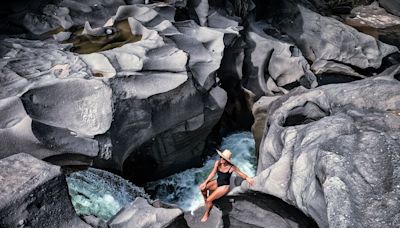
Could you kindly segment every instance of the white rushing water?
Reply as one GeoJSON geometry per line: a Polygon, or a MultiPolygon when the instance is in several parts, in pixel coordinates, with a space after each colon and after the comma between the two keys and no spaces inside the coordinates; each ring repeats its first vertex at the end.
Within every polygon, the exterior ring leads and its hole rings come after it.
{"type": "Polygon", "coordinates": [[[123,178],[109,172],[92,168],[87,169],[87,170],[75,172],[66,177],[67,181],[70,196],[71,196],[72,203],[78,215],[93,215],[105,221],[107,221],[114,215],[124,206],[135,199],[138,196],[149,198],[142,188],[139,188],[123,178]]]}
{"type": "MultiPolygon", "coordinates": [[[[212,169],[215,162],[220,157],[216,155],[208,159],[201,168],[193,168],[157,181],[147,183],[145,189],[155,192],[154,196],[165,202],[175,204],[187,211],[192,211],[204,204],[203,203],[203,199],[197,186],[206,179],[212,169]]],[[[220,147],[221,150],[228,149],[232,151],[233,155],[233,161],[240,169],[242,171],[248,175],[254,176],[256,171],[255,142],[251,132],[240,132],[228,136],[222,140],[222,143],[220,147]]]]}
{"type": "MultiPolygon", "coordinates": [[[[136,186],[123,178],[109,172],[92,168],[86,170],[75,172],[67,176],[67,181],[69,192],[71,196],[72,203],[78,215],[93,215],[105,221],[107,221],[114,215],[124,206],[139,196],[149,199],[149,195],[146,194],[143,189],[136,186]]],[[[197,186],[205,180],[212,168],[214,163],[219,157],[214,155],[206,161],[203,167],[190,169],[157,181],[148,183],[146,188],[156,193],[153,195],[165,202],[175,204],[187,211],[192,211],[203,204],[202,196],[197,186]]],[[[256,171],[255,144],[254,140],[250,132],[241,132],[228,136],[222,140],[221,150],[230,149],[233,154],[233,161],[242,171],[251,176],[254,176],[256,171]]]]}

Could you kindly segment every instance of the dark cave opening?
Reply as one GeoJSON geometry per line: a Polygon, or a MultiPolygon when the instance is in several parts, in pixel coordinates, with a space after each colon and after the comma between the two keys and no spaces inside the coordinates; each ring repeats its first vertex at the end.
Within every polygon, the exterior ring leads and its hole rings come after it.
{"type": "Polygon", "coordinates": [[[310,123],[316,121],[315,119],[310,118],[305,115],[301,114],[296,114],[294,115],[288,116],[284,124],[282,125],[285,127],[293,126],[310,123]]]}
{"type": "Polygon", "coordinates": [[[123,174],[124,178],[129,180],[133,182],[135,184],[139,186],[141,186],[145,183],[151,179],[156,175],[157,167],[159,166],[157,162],[152,156],[145,154],[139,154],[134,152],[133,154],[126,159],[123,165],[123,174]]]}
{"type": "Polygon", "coordinates": [[[288,116],[286,117],[282,126],[285,127],[300,125],[310,123],[318,120],[326,116],[330,115],[329,111],[327,111],[322,108],[316,104],[312,102],[308,101],[304,105],[300,106],[294,108],[288,112],[288,116]]]}
{"type": "Polygon", "coordinates": [[[398,73],[394,75],[394,78],[399,81],[400,81],[400,73],[398,73]]]}

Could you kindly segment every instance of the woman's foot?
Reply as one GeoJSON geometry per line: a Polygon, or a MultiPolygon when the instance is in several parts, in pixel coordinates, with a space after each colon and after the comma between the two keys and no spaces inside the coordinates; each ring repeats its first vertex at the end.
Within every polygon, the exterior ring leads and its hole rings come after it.
{"type": "Polygon", "coordinates": [[[203,223],[207,221],[209,216],[209,213],[206,212],[202,218],[201,221],[203,223]]]}

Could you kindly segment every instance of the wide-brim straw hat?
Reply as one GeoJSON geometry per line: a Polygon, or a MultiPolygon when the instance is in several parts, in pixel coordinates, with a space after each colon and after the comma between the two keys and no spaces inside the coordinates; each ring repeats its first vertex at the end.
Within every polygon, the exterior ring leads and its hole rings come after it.
{"type": "Polygon", "coordinates": [[[230,150],[226,149],[222,152],[221,151],[217,149],[217,152],[219,155],[230,163],[233,164],[232,157],[232,152],[230,150]]]}

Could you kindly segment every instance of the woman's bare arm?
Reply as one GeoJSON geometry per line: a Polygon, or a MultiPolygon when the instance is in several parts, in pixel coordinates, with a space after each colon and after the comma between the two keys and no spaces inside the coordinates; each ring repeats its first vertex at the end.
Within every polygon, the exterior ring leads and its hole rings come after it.
{"type": "Polygon", "coordinates": [[[207,184],[216,174],[219,162],[218,159],[215,163],[213,168],[206,180],[203,182],[207,184]]]}
{"type": "Polygon", "coordinates": [[[238,167],[234,166],[233,168],[233,172],[237,173],[240,177],[244,179],[251,185],[255,184],[254,183],[254,180],[250,177],[243,173],[238,167]]]}

